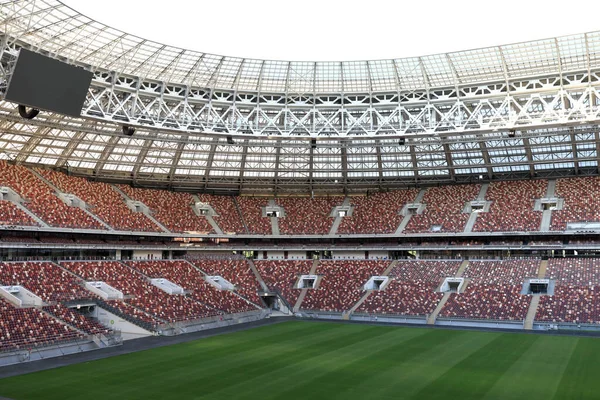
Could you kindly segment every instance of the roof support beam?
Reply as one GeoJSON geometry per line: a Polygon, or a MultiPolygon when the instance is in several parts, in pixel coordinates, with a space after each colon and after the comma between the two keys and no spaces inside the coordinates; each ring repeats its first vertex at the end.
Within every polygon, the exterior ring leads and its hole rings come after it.
{"type": "Polygon", "coordinates": [[[535,175],[535,171],[533,158],[529,138],[525,137],[522,138],[525,149],[526,154],[528,159],[528,163],[529,167],[530,177],[534,177],[535,175]]]}
{"type": "Polygon", "coordinates": [[[27,143],[21,150],[15,158],[15,162],[18,164],[25,162],[32,152],[52,129],[51,127],[39,126],[27,142],[27,143]]]}
{"type": "Polygon", "coordinates": [[[214,157],[219,140],[218,138],[213,138],[212,144],[211,144],[204,175],[204,188],[206,189],[208,186],[209,177],[209,173],[212,168],[214,157]]]}
{"type": "Polygon", "coordinates": [[[82,132],[77,132],[70,140],[68,144],[63,151],[56,164],[54,165],[58,168],[64,167],[75,150],[78,146],[81,140],[86,134],[82,132]]]}
{"type": "Polygon", "coordinates": [[[169,182],[173,182],[176,170],[178,168],[182,153],[185,146],[185,142],[182,142],[178,143],[174,158],[173,157],[173,162],[170,168],[169,175],[169,182]]]}
{"type": "Polygon", "coordinates": [[[144,140],[144,144],[139,154],[132,172],[134,182],[136,180],[139,172],[143,164],[147,154],[157,136],[157,133],[151,132],[144,140]]]}
{"type": "Polygon", "coordinates": [[[244,179],[244,174],[248,149],[249,140],[245,138],[244,142],[242,146],[242,152],[240,164],[239,181],[239,188],[240,192],[242,191],[244,179]]]}
{"type": "Polygon", "coordinates": [[[574,130],[571,128],[569,133],[570,137],[572,151],[573,155],[572,154],[574,165],[575,174],[579,176],[579,160],[578,156],[576,140],[574,130]]]}
{"type": "Polygon", "coordinates": [[[120,138],[119,136],[112,136],[109,140],[102,152],[100,158],[96,164],[94,171],[96,177],[104,167],[110,155],[116,146],[120,138]]]}
{"type": "Polygon", "coordinates": [[[446,143],[443,144],[443,145],[446,161],[451,179],[453,180],[451,181],[456,181],[454,168],[453,161],[451,154],[450,146],[446,143]]]}
{"type": "Polygon", "coordinates": [[[480,151],[481,149],[483,159],[487,169],[487,175],[489,180],[491,180],[493,176],[493,170],[490,161],[489,153],[487,147],[485,140],[480,140],[479,143],[480,151]]]}

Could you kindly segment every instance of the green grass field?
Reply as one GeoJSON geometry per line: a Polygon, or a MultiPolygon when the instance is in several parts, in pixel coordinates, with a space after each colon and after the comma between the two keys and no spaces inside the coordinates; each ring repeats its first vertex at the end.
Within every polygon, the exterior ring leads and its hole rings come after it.
{"type": "Polygon", "coordinates": [[[0,380],[0,395],[15,399],[310,399],[529,399],[600,399],[600,339],[569,337],[342,324],[298,321],[283,323],[162,348],[0,380]]]}

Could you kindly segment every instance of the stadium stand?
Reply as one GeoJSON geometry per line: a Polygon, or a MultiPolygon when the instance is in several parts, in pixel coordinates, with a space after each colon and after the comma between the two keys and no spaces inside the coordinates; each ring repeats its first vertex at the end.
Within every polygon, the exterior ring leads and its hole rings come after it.
{"type": "Polygon", "coordinates": [[[54,171],[43,169],[37,169],[37,172],[65,193],[74,194],[84,201],[89,205],[93,207],[92,212],[113,228],[118,230],[133,231],[159,232],[162,230],[142,213],[136,213],[129,209],[123,198],[108,184],[101,182],[91,182],[84,178],[71,176],[54,171]]]}
{"type": "Polygon", "coordinates": [[[232,259],[218,260],[202,259],[192,261],[194,265],[209,275],[217,275],[221,276],[228,281],[236,286],[236,292],[257,305],[263,304],[257,293],[261,288],[259,283],[256,278],[248,263],[245,259],[232,259]]]}
{"type": "Polygon", "coordinates": [[[390,281],[385,290],[373,292],[356,311],[360,313],[417,316],[424,316],[432,313],[444,294],[435,292],[444,277],[450,277],[455,275],[461,263],[460,261],[399,261],[390,273],[390,281]]]}
{"type": "Polygon", "coordinates": [[[350,203],[354,207],[352,216],[344,217],[338,228],[337,233],[342,234],[354,234],[367,233],[374,234],[395,233],[403,218],[400,212],[406,203],[412,203],[418,194],[418,190],[413,189],[374,193],[364,196],[350,197],[350,203]]]}
{"type": "MultiPolygon", "coordinates": [[[[204,318],[215,314],[212,309],[183,295],[170,295],[146,281],[143,275],[118,262],[110,261],[106,262],[61,262],[63,266],[90,281],[102,281],[122,292],[127,296],[133,296],[125,302],[159,319],[169,322],[174,322],[204,318]]],[[[169,278],[163,276],[152,276],[159,277],[169,278]]]]}
{"type": "Polygon", "coordinates": [[[183,232],[188,231],[212,233],[212,228],[205,218],[196,215],[192,209],[193,199],[192,195],[186,193],[163,190],[135,188],[127,185],[118,185],[118,188],[122,191],[130,198],[143,203],[152,210],[155,218],[172,232],[183,232]]]}
{"type": "MultiPolygon", "coordinates": [[[[236,233],[241,234],[246,233],[244,226],[237,209],[234,197],[230,196],[217,196],[205,194],[199,194],[198,196],[201,202],[210,204],[217,213],[219,215],[213,217],[223,232],[230,233],[236,233]]],[[[268,218],[264,220],[268,222],[268,218]]]]}
{"type": "Polygon", "coordinates": [[[523,231],[538,231],[541,223],[542,213],[538,211],[534,211],[535,200],[545,197],[547,185],[547,180],[529,180],[527,181],[517,181],[495,182],[491,183],[486,194],[486,200],[492,201],[490,212],[479,214],[474,226],[473,231],[478,232],[500,232],[523,231]]]}
{"type": "Polygon", "coordinates": [[[46,346],[63,342],[72,341],[82,337],[80,333],[55,319],[34,308],[24,308],[18,309],[9,304],[0,298],[0,351],[9,351],[21,349],[29,349],[46,346]]]}
{"type": "Polygon", "coordinates": [[[255,234],[265,234],[267,235],[272,233],[271,222],[269,218],[262,216],[262,208],[268,205],[268,198],[239,196],[235,198],[244,222],[248,230],[248,233],[255,234]]]}
{"type": "Polygon", "coordinates": [[[299,276],[309,274],[313,261],[311,260],[256,260],[254,263],[265,283],[270,289],[279,292],[291,307],[294,306],[300,294],[300,289],[295,289],[294,285],[297,281],[299,276]]]}
{"type": "Polygon", "coordinates": [[[250,304],[228,290],[219,290],[211,284],[205,281],[203,274],[186,261],[178,260],[159,260],[155,261],[129,261],[127,264],[151,278],[165,278],[189,291],[189,296],[204,306],[201,315],[205,317],[223,314],[229,314],[256,310],[256,307],[250,304]]]}
{"type": "Polygon", "coordinates": [[[28,215],[14,204],[8,201],[4,200],[0,200],[0,225],[32,226],[37,226],[38,224],[28,215]]]}
{"type": "Polygon", "coordinates": [[[81,286],[76,277],[68,273],[57,265],[49,262],[19,262],[9,263],[5,262],[0,264],[0,282],[4,285],[21,285],[39,297],[45,302],[50,303],[84,299],[94,299],[96,296],[81,286]]]}
{"type": "Polygon", "coordinates": [[[301,305],[301,309],[340,312],[348,311],[362,296],[365,292],[363,286],[371,276],[382,274],[390,263],[390,261],[358,260],[345,260],[343,261],[321,261],[317,267],[316,274],[321,276],[319,287],[315,290],[309,290],[306,295],[301,305]]]}
{"type": "Polygon", "coordinates": [[[344,198],[339,196],[334,197],[306,198],[277,198],[275,203],[284,208],[286,217],[279,219],[279,226],[281,234],[328,234],[331,228],[334,219],[330,215],[334,207],[342,205],[344,198]]]}
{"type": "MultiPolygon", "coordinates": [[[[53,193],[52,189],[36,176],[28,169],[22,166],[11,165],[4,161],[0,161],[0,186],[8,186],[26,200],[25,206],[44,221],[51,226],[63,228],[98,229],[104,229],[104,227],[97,221],[80,209],[75,207],[69,207],[53,193]]],[[[21,210],[14,215],[18,216],[17,222],[26,222],[26,225],[35,225],[28,215],[25,219],[21,210]]],[[[15,209],[11,207],[7,209],[15,209]]]]}
{"type": "Polygon", "coordinates": [[[407,233],[416,233],[431,232],[434,225],[441,225],[440,232],[462,232],[469,218],[469,214],[463,213],[465,207],[465,203],[475,200],[481,188],[481,185],[458,185],[456,186],[447,186],[435,187],[427,189],[423,198],[423,202],[426,207],[422,214],[412,216],[404,231],[407,233]]]}
{"type": "Polygon", "coordinates": [[[551,230],[556,231],[565,231],[569,222],[600,222],[600,177],[577,177],[579,178],[559,179],[556,182],[555,196],[563,199],[563,209],[553,211],[552,216],[551,230]]]}
{"type": "Polygon", "coordinates": [[[525,278],[537,277],[540,261],[536,259],[527,259],[523,260],[485,261],[471,261],[463,276],[469,279],[466,290],[462,293],[452,293],[438,316],[446,318],[483,319],[494,320],[522,321],[526,316],[531,299],[531,295],[521,295],[522,285],[525,278]]]}
{"type": "Polygon", "coordinates": [[[59,304],[45,308],[43,309],[68,325],[86,333],[90,335],[98,335],[102,334],[106,335],[111,333],[111,331],[99,323],[91,319],[72,309],[59,304]]]}

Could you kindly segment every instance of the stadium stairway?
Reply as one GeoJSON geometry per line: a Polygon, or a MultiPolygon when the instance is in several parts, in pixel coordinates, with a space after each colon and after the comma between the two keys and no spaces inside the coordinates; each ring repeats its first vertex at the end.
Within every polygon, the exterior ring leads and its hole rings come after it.
{"type": "Polygon", "coordinates": [[[524,323],[524,329],[527,330],[532,330],[533,328],[534,319],[536,315],[541,296],[542,295],[532,295],[531,303],[530,304],[524,323]]]}
{"type": "MultiPolygon", "coordinates": [[[[350,319],[351,315],[355,312],[370,295],[370,294],[374,292],[374,290],[367,290],[365,293],[357,302],[352,308],[343,314],[343,318],[346,319],[350,319]]],[[[397,265],[398,261],[399,260],[393,260],[382,274],[382,276],[388,276],[396,265],[397,265]]]]}
{"type": "MultiPolygon", "coordinates": [[[[397,235],[401,234],[406,227],[410,221],[412,214],[406,214],[397,229],[395,233],[397,235]]],[[[426,189],[421,189],[413,202],[414,203],[418,203],[422,202],[423,199],[426,191],[426,189]]]]}
{"type": "Polygon", "coordinates": [[[463,260],[455,276],[457,277],[461,277],[468,266],[469,265],[469,261],[467,260],[463,260]]]}
{"type": "MultiPolygon", "coordinates": [[[[308,291],[308,289],[302,289],[300,294],[293,308],[294,313],[298,312],[305,297],[308,291]]],[[[316,270],[319,264],[319,259],[314,259],[309,274],[312,275],[316,274],[316,270]]]]}
{"type": "MultiPolygon", "coordinates": [[[[203,215],[211,226],[215,233],[220,234],[224,234],[223,230],[222,230],[218,224],[214,219],[213,216],[205,215],[203,215]]],[[[191,196],[196,204],[197,203],[201,202],[200,198],[195,194],[191,196]]]]}
{"type": "Polygon", "coordinates": [[[427,324],[430,325],[434,325],[438,315],[450,297],[452,293],[448,292],[446,293],[445,293],[433,312],[427,317],[427,324]]]}
{"type": "MultiPolygon", "coordinates": [[[[92,212],[91,212],[88,204],[83,201],[84,200],[78,199],[86,205],[80,208],[81,210],[95,220],[104,227],[108,230],[113,231],[114,229],[104,221],[92,212]]],[[[31,173],[48,186],[56,193],[64,193],[56,186],[48,180],[37,171],[33,168],[29,169],[31,173]]]]}
{"type": "MultiPolygon", "coordinates": [[[[471,213],[467,222],[464,229],[464,233],[468,233],[472,232],[472,230],[475,224],[479,214],[478,212],[471,212],[471,213]]],[[[476,200],[479,201],[485,201],[485,196],[486,196],[489,185],[488,183],[482,185],[480,191],[476,200]]]]}
{"type": "MultiPolygon", "coordinates": [[[[169,229],[165,227],[162,223],[155,219],[151,212],[149,208],[148,207],[148,211],[144,211],[142,212],[144,215],[164,232],[167,233],[171,233],[169,229]]],[[[122,197],[125,202],[132,201],[134,200],[129,197],[129,196],[122,191],[115,185],[110,185],[111,188],[115,191],[122,197]]]]}
{"type": "Polygon", "coordinates": [[[31,211],[23,204],[19,202],[13,202],[17,207],[18,208],[29,216],[37,223],[41,226],[44,227],[49,227],[49,225],[39,217],[31,211]]]}
{"type": "Polygon", "coordinates": [[[261,287],[265,292],[269,292],[269,289],[256,267],[252,259],[246,259],[249,266],[257,280],[261,286],[261,287]]]}
{"type": "MultiPolygon", "coordinates": [[[[337,234],[338,229],[344,217],[336,216],[333,222],[329,232],[329,235],[333,235],[337,234]]],[[[342,206],[346,206],[349,207],[351,206],[350,199],[351,198],[345,197],[344,202],[343,200],[342,206]]]]}
{"type": "MultiPolygon", "coordinates": [[[[242,222],[243,225],[245,230],[245,233],[249,234],[250,232],[247,225],[242,212],[239,206],[236,195],[235,197],[234,195],[233,198],[234,204],[241,222],[242,222]]],[[[197,199],[197,196],[194,197],[197,199]]]]}
{"type": "Polygon", "coordinates": [[[542,279],[545,278],[548,265],[548,260],[542,260],[540,263],[539,269],[538,272],[538,278],[542,279]]]}
{"type": "MultiPolygon", "coordinates": [[[[278,221],[278,217],[270,217],[272,235],[278,236],[280,233],[278,221]]],[[[276,206],[276,204],[274,199],[270,199],[268,205],[274,207],[276,206]]]]}

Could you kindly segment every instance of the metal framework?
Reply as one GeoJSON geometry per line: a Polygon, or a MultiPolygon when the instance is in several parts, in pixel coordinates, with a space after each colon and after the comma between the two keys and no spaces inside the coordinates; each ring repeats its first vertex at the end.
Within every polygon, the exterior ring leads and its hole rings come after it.
{"type": "Polygon", "coordinates": [[[597,125],[600,119],[600,32],[452,53],[402,59],[347,62],[283,62],[219,56],[162,45],[118,31],[82,15],[56,0],[0,0],[0,93],[11,73],[11,63],[23,46],[92,70],[95,75],[80,120],[46,113],[27,123],[17,115],[14,104],[0,101],[0,158],[59,167],[103,179],[187,189],[270,192],[287,191],[348,191],[436,183],[597,173],[600,147],[597,125]],[[119,123],[138,126],[134,137],[121,136],[119,123]]]}

